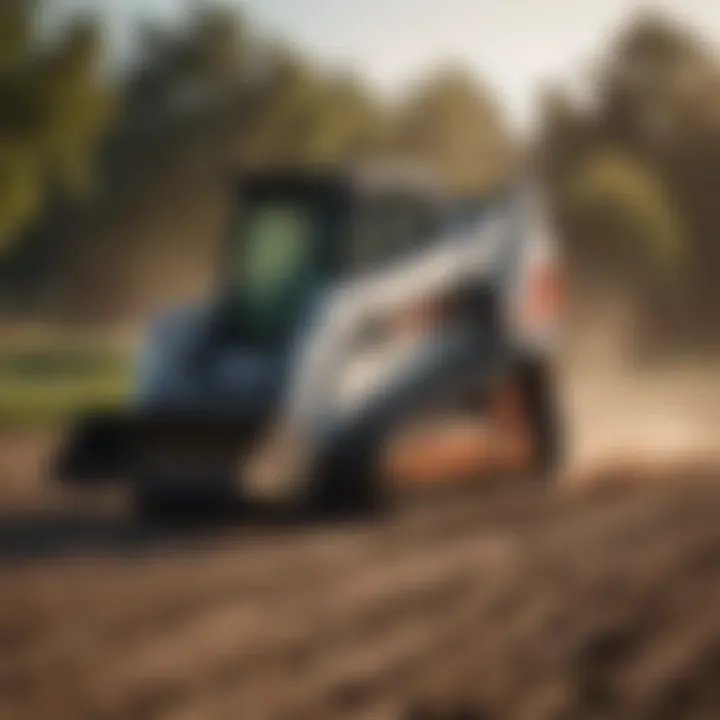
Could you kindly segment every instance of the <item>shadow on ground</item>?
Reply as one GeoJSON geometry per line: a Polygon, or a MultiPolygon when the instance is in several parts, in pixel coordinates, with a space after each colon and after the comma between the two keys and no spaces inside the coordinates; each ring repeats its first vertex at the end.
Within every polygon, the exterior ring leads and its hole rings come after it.
{"type": "Polygon", "coordinates": [[[0,563],[35,559],[56,558],[85,553],[100,554],[132,554],[165,547],[205,535],[214,529],[206,523],[202,526],[197,524],[169,525],[139,521],[132,518],[120,515],[113,517],[87,511],[60,513],[56,511],[29,511],[0,516],[0,563]]]}
{"type": "Polygon", "coordinates": [[[297,534],[326,526],[368,523],[380,519],[381,515],[327,513],[323,514],[242,507],[233,507],[214,511],[207,510],[172,514],[165,517],[145,518],[129,512],[108,513],[91,510],[26,510],[0,514],[0,565],[26,561],[91,556],[127,557],[158,552],[188,550],[203,542],[232,535],[237,538],[266,535],[297,534]]]}

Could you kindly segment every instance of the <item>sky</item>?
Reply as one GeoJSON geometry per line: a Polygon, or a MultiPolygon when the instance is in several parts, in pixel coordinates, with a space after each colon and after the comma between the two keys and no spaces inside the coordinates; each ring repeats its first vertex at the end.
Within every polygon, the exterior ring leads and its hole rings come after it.
{"type": "MultiPolygon", "coordinates": [[[[720,3],[716,0],[660,0],[650,3],[631,0],[227,0],[224,4],[238,6],[261,32],[290,40],[323,63],[358,70],[382,93],[392,93],[433,65],[449,60],[460,60],[494,89],[511,122],[519,129],[529,129],[533,126],[538,89],[549,80],[581,85],[584,72],[613,33],[636,12],[648,8],[659,8],[679,19],[689,22],[720,46],[720,3]]],[[[175,19],[190,7],[201,7],[206,0],[52,0],[66,10],[91,8],[105,14],[117,48],[127,47],[131,42],[133,22],[144,15],[175,19]]]]}

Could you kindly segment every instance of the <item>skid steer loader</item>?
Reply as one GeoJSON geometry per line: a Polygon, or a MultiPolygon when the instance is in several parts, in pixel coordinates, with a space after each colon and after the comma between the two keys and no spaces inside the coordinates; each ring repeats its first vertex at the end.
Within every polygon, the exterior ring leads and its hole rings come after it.
{"type": "Polygon", "coordinates": [[[128,483],[142,512],[156,514],[238,501],[352,508],[374,507],[403,485],[469,477],[510,467],[535,477],[548,477],[562,459],[561,430],[553,383],[560,294],[558,264],[541,195],[527,183],[487,198],[451,198],[424,177],[397,169],[352,169],[256,171],[234,181],[232,206],[216,296],[201,304],[167,311],[151,324],[139,353],[131,409],[112,413],[86,412],[72,423],[55,457],[55,476],[65,484],[90,488],[103,483],[128,483]]]}

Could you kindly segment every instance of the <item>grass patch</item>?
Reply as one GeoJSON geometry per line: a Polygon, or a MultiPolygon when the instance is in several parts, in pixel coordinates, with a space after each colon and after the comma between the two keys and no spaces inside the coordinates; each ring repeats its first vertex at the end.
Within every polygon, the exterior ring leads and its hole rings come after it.
{"type": "Polygon", "coordinates": [[[52,425],[61,422],[79,411],[90,408],[109,408],[121,407],[127,402],[130,386],[130,360],[115,350],[87,345],[44,344],[33,347],[3,348],[0,352],[0,427],[9,429],[52,425]]]}

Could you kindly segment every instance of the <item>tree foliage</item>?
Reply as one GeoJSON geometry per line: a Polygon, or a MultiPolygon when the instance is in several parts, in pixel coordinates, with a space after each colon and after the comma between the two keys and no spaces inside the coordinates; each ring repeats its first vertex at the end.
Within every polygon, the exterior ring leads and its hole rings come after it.
{"type": "Polygon", "coordinates": [[[93,22],[77,20],[52,43],[40,36],[33,23],[34,9],[32,2],[0,4],[0,245],[11,243],[42,211],[51,196],[61,194],[72,198],[91,191],[96,147],[112,112],[112,96],[98,75],[98,62],[101,50],[98,29],[93,22]]]}
{"type": "Polygon", "coordinates": [[[392,106],[380,101],[357,75],[318,68],[295,49],[254,36],[238,16],[211,9],[178,28],[146,28],[137,72],[130,77],[126,89],[126,118],[120,132],[130,137],[129,145],[141,145],[139,129],[155,127],[152,144],[173,143],[171,128],[183,127],[175,145],[182,150],[192,132],[204,132],[206,146],[213,143],[222,157],[231,157],[241,164],[310,164],[343,161],[370,156],[412,156],[435,166],[451,187],[480,191],[508,169],[511,143],[501,117],[489,93],[476,79],[454,67],[431,76],[403,101],[392,106]],[[179,120],[194,98],[195,122],[193,130],[179,120]],[[217,131],[219,117],[225,117],[223,133],[217,131]]]}
{"type": "Polygon", "coordinates": [[[337,162],[351,159],[370,149],[379,130],[380,113],[369,93],[358,79],[348,75],[323,73],[292,54],[283,53],[268,59],[269,67],[263,85],[254,97],[241,131],[238,135],[239,159],[250,164],[308,164],[337,162]]]}
{"type": "MultiPolygon", "coordinates": [[[[672,197],[658,176],[636,160],[624,154],[598,151],[583,162],[564,190],[564,202],[571,213],[584,216],[589,222],[601,224],[608,234],[605,241],[615,236],[621,236],[636,244],[645,257],[645,262],[665,271],[674,269],[682,260],[685,240],[679,214],[672,197]]],[[[602,250],[611,251],[608,243],[602,250]]]]}
{"type": "Polygon", "coordinates": [[[638,15],[616,38],[590,76],[583,102],[556,88],[546,98],[545,129],[541,142],[545,171],[559,208],[568,254],[615,257],[615,264],[631,267],[625,275],[627,285],[669,269],[674,277],[672,302],[678,310],[676,316],[684,332],[688,327],[696,337],[718,335],[716,308],[720,303],[717,278],[720,273],[720,217],[715,190],[720,182],[720,64],[705,40],[692,30],[653,12],[638,15]],[[597,228],[613,226],[614,247],[597,228]],[[561,211],[574,202],[575,211],[571,219],[561,211]]]}
{"type": "Polygon", "coordinates": [[[491,94],[462,68],[452,66],[443,68],[421,82],[399,111],[394,134],[393,149],[410,157],[423,159],[445,177],[453,188],[462,192],[476,192],[485,190],[504,179],[510,168],[513,154],[511,141],[491,94]]]}

